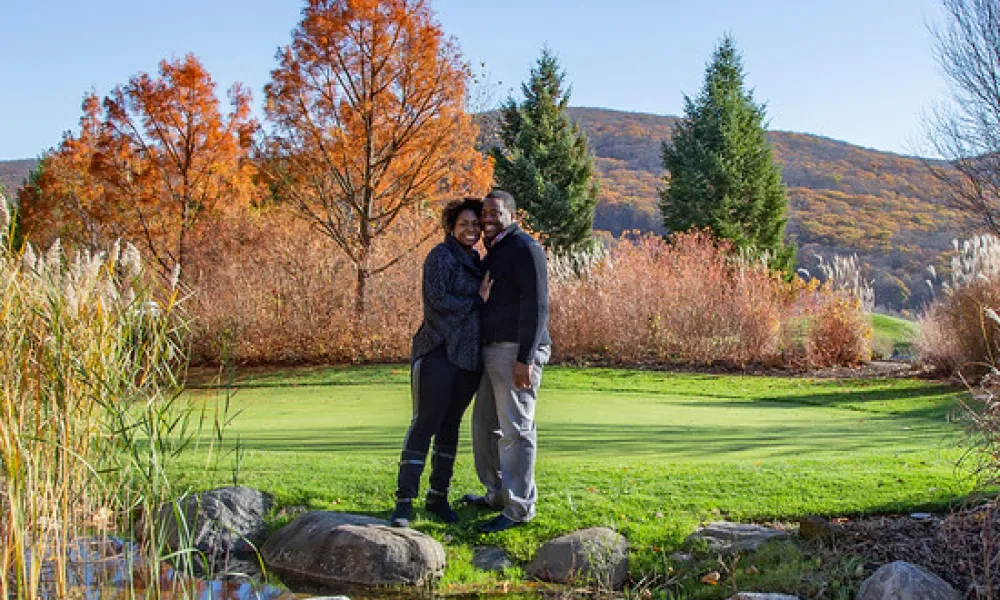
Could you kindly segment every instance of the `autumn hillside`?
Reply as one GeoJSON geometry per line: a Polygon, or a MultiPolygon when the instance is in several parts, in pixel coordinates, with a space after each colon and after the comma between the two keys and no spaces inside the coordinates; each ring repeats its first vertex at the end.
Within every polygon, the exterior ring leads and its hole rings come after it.
{"type": "Polygon", "coordinates": [[[9,193],[11,197],[27,178],[34,167],[37,161],[32,159],[25,159],[21,160],[0,161],[0,189],[5,188],[9,193]]]}
{"type": "MultiPolygon", "coordinates": [[[[941,252],[950,249],[952,238],[970,235],[973,225],[943,203],[944,191],[920,159],[871,150],[814,135],[776,131],[769,134],[782,168],[791,203],[788,235],[799,246],[799,266],[816,272],[816,255],[857,254],[870,269],[869,276],[876,282],[877,302],[897,308],[922,305],[929,297],[926,266],[933,264],[940,270],[946,261],[941,252]]],[[[668,139],[676,117],[574,107],[570,112],[588,136],[602,180],[601,200],[595,226],[616,233],[629,229],[660,230],[657,188],[662,185],[661,142],[668,139]]]]}
{"type": "MultiPolygon", "coordinates": [[[[797,133],[771,132],[771,138],[781,163],[791,202],[789,236],[799,246],[799,266],[816,272],[816,254],[827,257],[857,253],[870,268],[870,278],[876,281],[878,303],[897,308],[921,306],[929,297],[926,266],[934,264],[939,271],[947,262],[941,253],[950,249],[952,238],[969,235],[972,225],[942,203],[944,190],[930,175],[920,159],[875,151],[817,136],[797,133]]],[[[617,233],[626,230],[660,230],[657,189],[661,184],[660,147],[663,140],[668,139],[675,117],[586,108],[573,108],[569,111],[588,135],[602,180],[601,199],[595,227],[617,233]]],[[[13,191],[25,180],[35,160],[0,161],[0,181],[13,191]]]]}

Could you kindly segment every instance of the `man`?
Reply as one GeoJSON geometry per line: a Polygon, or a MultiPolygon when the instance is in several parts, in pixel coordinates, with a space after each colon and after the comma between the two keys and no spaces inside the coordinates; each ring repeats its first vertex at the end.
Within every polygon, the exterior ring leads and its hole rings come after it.
{"type": "Polygon", "coordinates": [[[503,512],[483,525],[479,529],[485,533],[499,532],[529,521],[534,517],[537,494],[534,478],[536,448],[535,405],[543,367],[550,357],[551,343],[548,331],[548,295],[546,256],[541,246],[515,223],[515,200],[508,192],[496,190],[485,196],[482,218],[483,234],[488,251],[484,266],[493,283],[489,298],[481,312],[484,372],[474,405],[472,432],[475,462],[478,475],[486,490],[483,496],[467,494],[463,501],[503,512]]]}

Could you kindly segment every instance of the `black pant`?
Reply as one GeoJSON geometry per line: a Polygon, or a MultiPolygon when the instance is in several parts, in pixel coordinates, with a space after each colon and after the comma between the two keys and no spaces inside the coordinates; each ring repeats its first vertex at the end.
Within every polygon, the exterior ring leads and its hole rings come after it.
{"type": "Polygon", "coordinates": [[[481,371],[467,371],[456,366],[448,360],[446,350],[442,345],[414,362],[411,366],[411,388],[413,400],[413,416],[404,440],[398,478],[397,499],[411,499],[417,496],[421,476],[432,437],[434,441],[429,496],[446,497],[452,476],[462,418],[479,384],[481,371]]]}

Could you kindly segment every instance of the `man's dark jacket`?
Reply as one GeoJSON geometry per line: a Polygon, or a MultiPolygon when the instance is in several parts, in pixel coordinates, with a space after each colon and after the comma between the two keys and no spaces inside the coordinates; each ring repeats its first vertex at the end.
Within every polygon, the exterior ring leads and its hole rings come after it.
{"type": "Polygon", "coordinates": [[[495,342],[518,342],[517,362],[530,364],[539,346],[551,344],[548,329],[548,288],[546,255],[541,246],[514,223],[489,250],[483,265],[493,280],[491,292],[481,315],[484,345],[495,342]]]}
{"type": "Polygon", "coordinates": [[[467,249],[457,242],[453,236],[448,235],[444,241],[433,248],[425,259],[422,279],[423,321],[413,339],[411,360],[415,361],[444,343],[449,362],[462,369],[473,371],[480,367],[480,310],[483,305],[479,290],[483,272],[479,257],[475,250],[467,249]]]}

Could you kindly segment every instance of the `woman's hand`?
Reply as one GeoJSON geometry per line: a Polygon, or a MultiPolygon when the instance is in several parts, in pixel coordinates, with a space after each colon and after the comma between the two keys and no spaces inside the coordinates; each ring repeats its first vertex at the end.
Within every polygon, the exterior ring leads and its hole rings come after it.
{"type": "Polygon", "coordinates": [[[484,303],[488,301],[493,282],[488,271],[483,278],[480,285],[479,289],[479,293],[484,303]]]}

